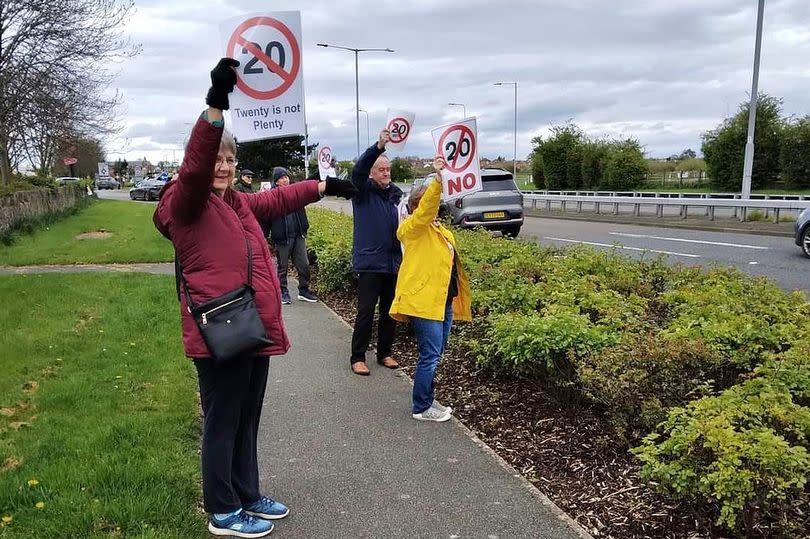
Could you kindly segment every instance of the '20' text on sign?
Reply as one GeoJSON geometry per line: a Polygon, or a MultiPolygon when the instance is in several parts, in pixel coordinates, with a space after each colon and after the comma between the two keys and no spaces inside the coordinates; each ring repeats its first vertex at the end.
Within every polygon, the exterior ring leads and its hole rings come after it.
{"type": "Polygon", "coordinates": [[[271,138],[304,134],[305,124],[300,12],[278,12],[235,17],[222,23],[220,29],[226,55],[241,62],[237,70],[237,84],[230,98],[230,126],[237,139],[243,142],[271,138]]]}
{"type": "Polygon", "coordinates": [[[444,156],[446,166],[442,171],[444,200],[453,200],[478,191],[482,190],[482,183],[477,148],[478,144],[476,118],[471,118],[450,125],[433,129],[431,133],[436,147],[436,154],[444,156]]]}

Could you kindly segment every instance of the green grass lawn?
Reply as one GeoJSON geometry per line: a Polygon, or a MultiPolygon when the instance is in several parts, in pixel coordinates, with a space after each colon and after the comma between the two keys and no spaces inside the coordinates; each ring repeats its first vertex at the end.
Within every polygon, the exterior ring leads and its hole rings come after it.
{"type": "Polygon", "coordinates": [[[0,313],[0,459],[0,538],[183,538],[206,537],[204,516],[199,510],[199,416],[196,377],[192,363],[183,357],[173,277],[139,274],[96,274],[0,275],[0,295],[6,303],[0,313]]]}
{"type": "Polygon", "coordinates": [[[124,201],[100,200],[78,213],[50,225],[30,235],[20,235],[12,246],[0,248],[0,265],[65,264],[151,262],[172,261],[173,251],[171,244],[157,232],[152,223],[152,216],[155,206],[124,201]],[[102,230],[112,234],[106,239],[76,239],[80,234],[102,230]]]}

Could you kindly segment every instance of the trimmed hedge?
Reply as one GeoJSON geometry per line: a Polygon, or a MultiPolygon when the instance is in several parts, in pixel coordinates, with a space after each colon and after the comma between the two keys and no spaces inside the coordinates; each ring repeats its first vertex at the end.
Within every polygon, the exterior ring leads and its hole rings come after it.
{"type": "MultiPolygon", "coordinates": [[[[473,287],[474,331],[465,331],[467,345],[480,366],[511,375],[545,379],[602,409],[615,434],[609,443],[627,446],[642,443],[635,451],[643,464],[642,475],[656,482],[663,492],[716,508],[719,524],[733,530],[755,527],[760,520],[779,523],[781,533],[792,537],[798,507],[808,499],[807,484],[810,429],[810,348],[810,304],[803,293],[784,294],[772,281],[725,268],[708,270],[667,265],[661,257],[631,260],[613,251],[600,251],[578,246],[563,250],[494,236],[484,231],[455,231],[458,246],[473,287]]],[[[355,285],[350,265],[352,217],[319,209],[310,211],[310,245],[318,251],[319,287],[323,290],[349,290],[355,285]]]]}

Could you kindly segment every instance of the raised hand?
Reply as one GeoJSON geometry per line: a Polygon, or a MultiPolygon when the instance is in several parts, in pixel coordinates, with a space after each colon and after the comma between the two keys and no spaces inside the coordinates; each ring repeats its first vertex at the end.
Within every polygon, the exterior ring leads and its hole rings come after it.
{"type": "Polygon", "coordinates": [[[380,133],[377,145],[380,150],[385,150],[386,145],[390,140],[390,131],[387,129],[383,129],[380,133]]]}
{"type": "Polygon", "coordinates": [[[222,58],[210,73],[212,85],[209,90],[206,99],[206,104],[215,109],[224,110],[229,110],[229,95],[233,90],[237,80],[235,68],[239,66],[240,62],[231,58],[222,58]]]}

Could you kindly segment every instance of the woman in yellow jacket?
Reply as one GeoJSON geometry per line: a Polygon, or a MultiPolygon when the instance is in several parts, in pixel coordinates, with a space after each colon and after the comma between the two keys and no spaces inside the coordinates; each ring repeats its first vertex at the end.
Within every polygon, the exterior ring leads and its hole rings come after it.
{"type": "Polygon", "coordinates": [[[419,358],[414,376],[412,415],[414,419],[440,422],[450,420],[452,410],[434,401],[434,377],[437,366],[446,345],[453,319],[471,321],[471,308],[469,280],[458,255],[454,235],[437,220],[442,191],[440,172],[446,162],[439,156],[434,159],[434,167],[438,173],[436,178],[411,192],[408,202],[410,214],[398,227],[397,236],[404,248],[404,254],[397,281],[394,300],[390,312],[391,317],[399,321],[410,320],[418,343],[419,358]]]}

